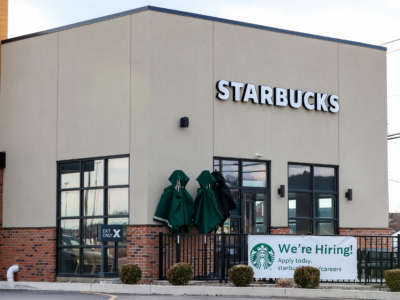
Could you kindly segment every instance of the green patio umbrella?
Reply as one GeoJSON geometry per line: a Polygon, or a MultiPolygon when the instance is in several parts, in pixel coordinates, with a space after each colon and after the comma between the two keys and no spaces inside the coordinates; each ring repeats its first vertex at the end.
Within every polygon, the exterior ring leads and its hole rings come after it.
{"type": "Polygon", "coordinates": [[[165,188],[161,197],[154,216],[153,219],[167,224],[171,232],[177,233],[187,231],[192,224],[193,206],[193,199],[190,194],[186,191],[185,187],[190,178],[181,170],[175,170],[168,179],[172,184],[166,188],[165,188]]]}
{"type": "Polygon", "coordinates": [[[200,233],[208,233],[212,231],[222,222],[224,218],[218,208],[214,192],[212,187],[216,180],[209,171],[206,170],[201,173],[197,179],[200,185],[200,187],[197,192],[197,195],[195,200],[194,219],[194,223],[198,228],[200,233]]]}

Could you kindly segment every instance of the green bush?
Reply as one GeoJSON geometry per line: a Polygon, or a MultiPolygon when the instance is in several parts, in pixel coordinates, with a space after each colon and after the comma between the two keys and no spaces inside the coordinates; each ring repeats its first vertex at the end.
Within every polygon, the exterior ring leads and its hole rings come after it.
{"type": "Polygon", "coordinates": [[[122,283],[127,284],[135,284],[139,282],[141,280],[142,276],[142,272],[139,266],[135,264],[128,264],[123,266],[122,266],[120,270],[120,279],[122,283]]]}
{"type": "Polygon", "coordinates": [[[236,265],[229,269],[228,274],[229,278],[235,286],[248,286],[251,282],[252,284],[254,276],[254,272],[253,270],[250,266],[244,265],[236,265]]]}
{"type": "Polygon", "coordinates": [[[170,268],[167,273],[167,280],[173,285],[184,285],[188,283],[193,277],[193,272],[192,267],[190,264],[184,263],[177,263],[170,268]]]}
{"type": "Polygon", "coordinates": [[[302,288],[315,288],[319,286],[320,280],[320,272],[318,268],[307,266],[297,267],[294,273],[294,280],[297,285],[298,286],[302,288]]]}
{"type": "Polygon", "coordinates": [[[386,270],[384,273],[385,280],[387,285],[391,291],[395,292],[399,292],[400,290],[400,269],[394,269],[390,270],[386,270]]]}

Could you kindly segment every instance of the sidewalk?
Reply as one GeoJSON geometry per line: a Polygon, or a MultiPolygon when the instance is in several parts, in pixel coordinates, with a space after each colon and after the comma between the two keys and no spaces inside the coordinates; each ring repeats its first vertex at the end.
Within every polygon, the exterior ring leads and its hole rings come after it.
{"type": "Polygon", "coordinates": [[[27,290],[56,291],[95,292],[101,293],[124,294],[151,295],[171,295],[180,296],[184,295],[201,296],[228,296],[271,297],[291,297],[314,298],[325,298],[358,299],[396,300],[400,299],[400,293],[396,293],[384,291],[360,289],[349,289],[329,288],[311,289],[289,288],[283,288],[268,286],[237,287],[225,286],[198,285],[178,286],[149,284],[147,285],[131,285],[103,283],[77,283],[45,282],[19,282],[9,283],[5,281],[0,281],[0,290],[10,289],[27,290]]]}

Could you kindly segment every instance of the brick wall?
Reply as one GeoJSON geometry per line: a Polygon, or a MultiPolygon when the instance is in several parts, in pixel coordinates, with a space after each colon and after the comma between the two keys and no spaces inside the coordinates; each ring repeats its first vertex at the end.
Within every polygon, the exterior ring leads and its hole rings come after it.
{"type": "Polygon", "coordinates": [[[271,227],[270,231],[272,235],[277,234],[290,234],[290,230],[289,227],[271,227]]]}
{"type": "Polygon", "coordinates": [[[14,264],[18,264],[20,269],[17,276],[19,281],[55,281],[56,275],[56,232],[55,228],[23,228],[9,229],[0,229],[0,280],[6,280],[6,273],[8,268],[14,264]]]}
{"type": "MultiPolygon", "coordinates": [[[[339,235],[364,236],[378,235],[379,236],[383,235],[384,236],[391,235],[393,231],[391,228],[339,228],[339,235]]],[[[271,234],[290,234],[290,231],[289,227],[271,227],[271,234]]]]}
{"type": "Polygon", "coordinates": [[[391,228],[339,228],[339,235],[363,236],[367,236],[376,235],[381,236],[381,235],[385,236],[390,235],[394,232],[391,228]]]}
{"type": "Polygon", "coordinates": [[[1,169],[0,167],[0,230],[1,230],[3,223],[3,198],[2,200],[3,194],[3,177],[4,169],[1,169]]]}
{"type": "Polygon", "coordinates": [[[131,225],[127,227],[127,263],[138,264],[142,270],[142,282],[148,282],[154,279],[158,279],[159,247],[159,233],[162,232],[166,233],[168,231],[165,226],[157,225],[131,225]]]}

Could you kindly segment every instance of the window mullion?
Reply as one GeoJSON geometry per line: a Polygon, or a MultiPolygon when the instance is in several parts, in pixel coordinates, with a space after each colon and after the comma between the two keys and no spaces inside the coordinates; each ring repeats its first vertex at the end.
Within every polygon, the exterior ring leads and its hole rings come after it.
{"type": "Polygon", "coordinates": [[[79,232],[80,239],[79,244],[79,253],[80,261],[78,273],[82,275],[83,269],[82,270],[83,260],[83,249],[82,247],[84,243],[84,237],[83,233],[84,227],[84,222],[83,218],[84,214],[84,190],[82,189],[84,185],[84,170],[82,161],[80,161],[80,211],[79,232]]]}
{"type": "Polygon", "coordinates": [[[241,160],[237,160],[238,166],[238,183],[240,202],[241,226],[240,231],[241,233],[245,233],[246,223],[245,225],[246,219],[246,202],[245,204],[246,198],[244,194],[244,191],[242,183],[243,180],[242,175],[242,162],[241,160]]]}
{"type": "Polygon", "coordinates": [[[313,207],[311,219],[312,219],[312,234],[315,234],[316,232],[317,225],[316,224],[317,201],[316,198],[317,196],[315,191],[315,187],[314,180],[315,180],[314,175],[314,166],[311,166],[311,181],[312,199],[312,209],[313,207]]]}
{"type": "Polygon", "coordinates": [[[107,159],[105,159],[104,164],[104,191],[103,189],[104,197],[104,205],[103,210],[105,218],[104,219],[104,224],[108,224],[108,184],[108,164],[109,160],[107,159]]]}

